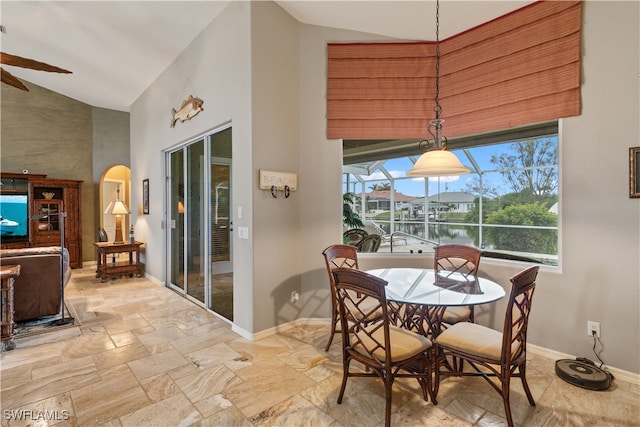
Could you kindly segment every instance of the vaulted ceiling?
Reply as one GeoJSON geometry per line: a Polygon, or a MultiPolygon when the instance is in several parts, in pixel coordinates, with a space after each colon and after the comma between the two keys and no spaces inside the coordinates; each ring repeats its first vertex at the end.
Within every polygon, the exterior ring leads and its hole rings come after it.
{"type": "MultiPolygon", "coordinates": [[[[74,74],[56,74],[3,65],[14,76],[94,106],[125,111],[160,74],[227,5],[230,1],[207,0],[195,1],[1,1],[0,6],[1,25],[7,30],[1,35],[1,51],[33,59],[69,70],[74,74]]],[[[435,0],[385,1],[317,1],[300,0],[275,2],[301,23],[365,32],[405,40],[435,40],[435,0]]],[[[531,1],[440,0],[440,38],[444,39],[531,3],[531,1]]]]}

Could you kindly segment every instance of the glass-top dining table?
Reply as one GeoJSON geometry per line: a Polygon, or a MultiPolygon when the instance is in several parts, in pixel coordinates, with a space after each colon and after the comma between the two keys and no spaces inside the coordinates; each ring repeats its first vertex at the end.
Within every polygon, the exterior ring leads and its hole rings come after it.
{"type": "Polygon", "coordinates": [[[470,306],[490,303],[505,297],[505,290],[501,285],[486,278],[467,278],[461,274],[448,272],[440,272],[437,277],[434,269],[404,268],[386,268],[382,269],[367,270],[368,273],[381,278],[388,282],[386,288],[386,295],[390,320],[398,326],[415,331],[431,338],[435,338],[442,330],[442,319],[447,308],[453,306],[470,306]]]}

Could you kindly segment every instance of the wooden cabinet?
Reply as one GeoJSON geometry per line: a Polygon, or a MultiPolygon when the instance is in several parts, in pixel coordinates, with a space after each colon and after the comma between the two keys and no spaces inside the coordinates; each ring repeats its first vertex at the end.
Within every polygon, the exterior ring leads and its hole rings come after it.
{"type": "Polygon", "coordinates": [[[69,251],[70,263],[71,268],[78,268],[82,266],[82,246],[80,202],[81,198],[81,181],[48,179],[29,180],[29,195],[32,205],[32,221],[30,229],[30,238],[31,246],[52,246],[59,245],[61,240],[61,222],[64,218],[65,246],[69,251]]]}
{"type": "Polygon", "coordinates": [[[43,175],[8,173],[2,172],[0,176],[2,183],[0,191],[4,198],[0,200],[0,208],[9,209],[10,202],[12,202],[16,221],[29,225],[21,231],[3,237],[0,241],[0,248],[10,248],[59,246],[61,241],[62,222],[64,218],[65,246],[69,252],[71,269],[82,267],[81,181],[72,180],[50,179],[43,175]],[[17,199],[21,199],[22,207],[20,213],[14,210],[18,208],[17,199]]]}

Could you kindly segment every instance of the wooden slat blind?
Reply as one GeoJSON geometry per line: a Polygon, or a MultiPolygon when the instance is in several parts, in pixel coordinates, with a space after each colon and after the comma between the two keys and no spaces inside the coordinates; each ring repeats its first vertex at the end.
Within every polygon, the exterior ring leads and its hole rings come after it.
{"type": "MultiPolygon", "coordinates": [[[[441,42],[440,102],[443,108],[445,136],[452,137],[502,129],[580,114],[580,100],[582,3],[578,1],[540,1],[441,42]]],[[[431,42],[415,43],[382,43],[328,44],[327,116],[327,138],[332,139],[391,138],[424,138],[429,120],[434,117],[435,44],[431,42]]]]}

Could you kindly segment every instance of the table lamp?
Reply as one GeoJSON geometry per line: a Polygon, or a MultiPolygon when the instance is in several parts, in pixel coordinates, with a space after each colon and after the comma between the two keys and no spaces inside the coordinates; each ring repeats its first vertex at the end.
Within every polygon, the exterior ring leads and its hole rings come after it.
{"type": "Polygon", "coordinates": [[[119,200],[119,188],[117,191],[117,198],[115,201],[111,201],[104,213],[114,215],[116,216],[116,222],[114,244],[124,244],[124,241],[122,229],[122,215],[127,215],[131,213],[127,206],[123,202],[119,200]]]}

